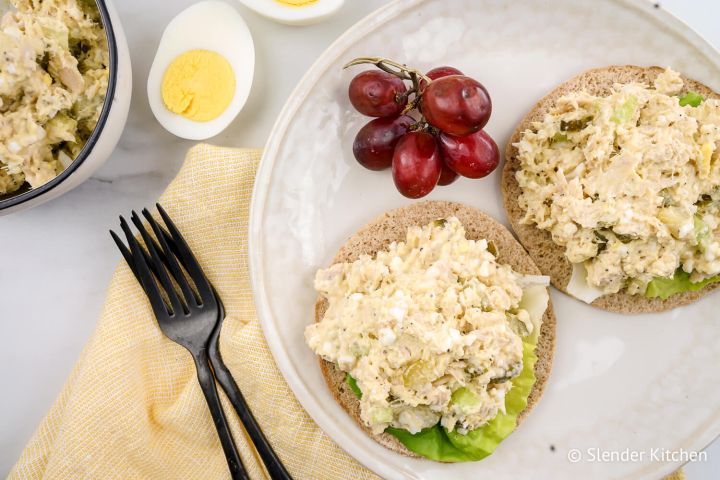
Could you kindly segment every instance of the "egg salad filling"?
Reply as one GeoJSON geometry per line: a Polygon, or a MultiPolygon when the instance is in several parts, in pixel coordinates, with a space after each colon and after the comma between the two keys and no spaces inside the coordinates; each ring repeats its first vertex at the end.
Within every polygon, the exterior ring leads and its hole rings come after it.
{"type": "Polygon", "coordinates": [[[694,92],[686,92],[684,82],[677,72],[667,68],[651,85],[634,83],[616,84],[608,96],[600,97],[580,91],[561,96],[551,111],[524,133],[516,145],[520,162],[516,178],[522,190],[519,202],[525,213],[522,222],[550,232],[555,243],[564,247],[566,257],[575,267],[572,283],[585,282],[592,292],[584,297],[585,301],[623,290],[627,293],[666,298],[673,293],[697,289],[720,278],[720,163],[717,150],[720,143],[720,99],[706,99],[694,92]]]}
{"type": "Polygon", "coordinates": [[[15,10],[7,11],[0,21],[0,196],[16,191],[26,182],[33,188],[45,184],[65,169],[80,152],[97,124],[104,102],[108,86],[109,70],[108,47],[97,8],[79,0],[11,0],[15,10]]]}
{"type": "Polygon", "coordinates": [[[329,302],[323,320],[307,327],[305,334],[308,345],[316,353],[349,374],[361,396],[361,420],[377,434],[391,427],[414,434],[439,423],[446,431],[464,434],[485,425],[505,409],[505,397],[513,387],[512,381],[523,371],[524,339],[537,336],[542,317],[548,305],[547,277],[523,275],[497,262],[493,245],[484,240],[467,240],[463,225],[453,217],[421,227],[409,228],[405,242],[394,242],[374,257],[365,254],[352,263],[339,263],[318,271],[315,278],[315,288],[329,302]]]}

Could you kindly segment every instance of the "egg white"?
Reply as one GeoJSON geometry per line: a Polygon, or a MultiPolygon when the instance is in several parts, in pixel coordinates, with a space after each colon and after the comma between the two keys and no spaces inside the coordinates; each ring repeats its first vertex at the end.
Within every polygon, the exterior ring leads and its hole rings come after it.
{"type": "Polygon", "coordinates": [[[161,125],[170,132],[179,137],[192,140],[203,140],[219,134],[235,119],[247,100],[251,87],[254,74],[255,58],[254,43],[247,25],[237,10],[225,2],[214,0],[208,0],[193,5],[176,16],[167,26],[161,38],[160,43],[149,73],[147,88],[149,103],[153,113],[161,125]],[[174,113],[166,108],[162,99],[161,89],[163,77],[170,63],[181,54],[194,49],[203,49],[213,51],[221,55],[229,62],[235,75],[236,85],[233,99],[225,111],[216,119],[206,122],[197,122],[174,113]]]}
{"type": "Polygon", "coordinates": [[[344,0],[318,0],[316,3],[300,7],[287,6],[273,0],[238,0],[244,5],[259,14],[281,23],[292,25],[305,25],[318,22],[336,13],[344,5],[344,0]]]}

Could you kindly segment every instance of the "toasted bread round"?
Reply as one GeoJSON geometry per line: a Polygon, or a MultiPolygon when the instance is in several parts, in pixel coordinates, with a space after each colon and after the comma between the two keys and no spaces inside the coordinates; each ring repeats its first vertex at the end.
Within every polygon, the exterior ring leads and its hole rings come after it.
{"type": "MultiPolygon", "coordinates": [[[[540,271],[522,247],[507,229],[491,217],[476,209],[459,203],[439,201],[426,201],[390,211],[368,224],[349,238],[334,256],[333,263],[352,262],[364,254],[372,255],[385,248],[393,241],[405,241],[407,229],[413,226],[424,226],[434,220],[454,216],[458,218],[465,228],[467,239],[486,239],[494,242],[499,252],[498,263],[510,265],[516,272],[539,275],[540,271]]],[[[321,370],[328,386],[338,402],[365,432],[382,445],[392,450],[413,457],[418,456],[409,450],[393,436],[385,432],[375,436],[360,418],[360,403],[345,381],[346,374],[332,363],[320,359],[321,370]]],[[[554,351],[556,328],[556,320],[550,302],[544,316],[536,351],[538,358],[535,368],[536,382],[528,400],[527,408],[518,415],[518,424],[522,421],[541,396],[550,373],[554,351]]],[[[315,319],[318,323],[323,317],[328,305],[327,300],[320,295],[315,305],[315,319]]]]}
{"type": "MultiPolygon", "coordinates": [[[[614,83],[640,82],[652,85],[655,78],[665,70],[659,67],[644,67],[625,65],[591,69],[564,82],[540,100],[535,105],[517,127],[506,147],[505,154],[505,163],[502,174],[502,192],[506,211],[512,226],[518,238],[542,272],[550,276],[553,286],[566,293],[572,273],[572,266],[565,256],[563,247],[554,243],[549,232],[539,229],[534,225],[527,225],[520,222],[525,213],[517,201],[522,192],[515,175],[520,165],[517,155],[518,151],[513,145],[519,141],[524,131],[531,129],[533,122],[542,120],[543,116],[552,108],[558,98],[571,92],[583,90],[593,95],[600,96],[610,95],[614,83]]],[[[610,311],[622,313],[642,313],[663,311],[694,302],[720,285],[712,284],[696,292],[688,292],[674,295],[665,300],[657,298],[649,299],[641,295],[632,295],[622,292],[602,296],[592,302],[593,306],[610,311]]],[[[683,94],[689,91],[695,91],[707,98],[720,98],[720,95],[701,83],[683,76],[685,84],[683,94]]]]}

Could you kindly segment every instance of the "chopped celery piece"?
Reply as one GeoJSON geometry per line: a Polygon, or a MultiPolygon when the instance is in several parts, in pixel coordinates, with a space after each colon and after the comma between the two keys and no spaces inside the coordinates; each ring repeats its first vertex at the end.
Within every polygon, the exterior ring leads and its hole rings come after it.
{"type": "Polygon", "coordinates": [[[679,99],[679,106],[685,106],[689,105],[693,107],[697,107],[704,101],[704,97],[698,93],[693,91],[690,91],[679,99]]]}
{"type": "Polygon", "coordinates": [[[372,423],[375,424],[390,423],[393,419],[393,413],[391,408],[375,408],[371,411],[370,415],[372,423]]]}
{"type": "Polygon", "coordinates": [[[624,103],[617,108],[611,117],[611,120],[616,123],[624,123],[632,119],[636,111],[637,107],[637,98],[634,96],[630,96],[624,103]]]}
{"type": "Polygon", "coordinates": [[[464,411],[468,410],[477,405],[480,401],[480,397],[476,393],[469,389],[465,387],[461,387],[453,392],[451,398],[452,403],[460,407],[464,411]]]}
{"type": "Polygon", "coordinates": [[[699,246],[702,248],[703,241],[708,237],[710,233],[710,228],[698,215],[694,215],[694,231],[696,236],[696,240],[699,246]]]}

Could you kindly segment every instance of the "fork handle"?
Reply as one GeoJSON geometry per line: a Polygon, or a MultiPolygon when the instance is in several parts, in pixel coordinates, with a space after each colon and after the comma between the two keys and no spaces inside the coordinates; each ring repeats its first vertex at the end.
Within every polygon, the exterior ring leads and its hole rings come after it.
{"type": "MultiPolygon", "coordinates": [[[[210,344],[210,358],[215,376],[235,409],[248,435],[254,444],[255,448],[262,460],[269,475],[272,480],[292,480],[292,478],[280,460],[262,431],[234,379],[222,360],[217,343],[217,338],[212,338],[210,344]]],[[[219,332],[222,322],[215,328],[219,332]]]]}
{"type": "Polygon", "coordinates": [[[196,367],[198,380],[206,400],[224,452],[226,457],[232,480],[251,480],[243,465],[242,461],[236,447],[224,413],[222,408],[212,372],[209,367],[207,352],[203,349],[197,354],[193,356],[196,367]]]}

